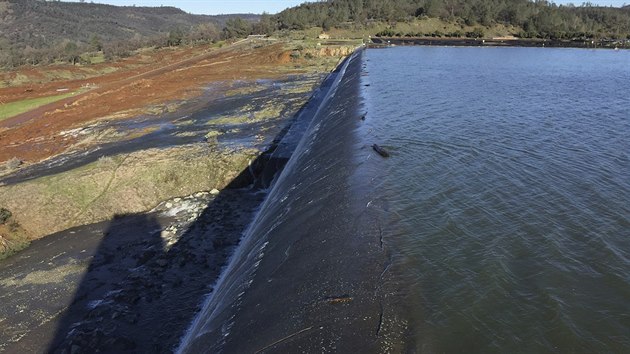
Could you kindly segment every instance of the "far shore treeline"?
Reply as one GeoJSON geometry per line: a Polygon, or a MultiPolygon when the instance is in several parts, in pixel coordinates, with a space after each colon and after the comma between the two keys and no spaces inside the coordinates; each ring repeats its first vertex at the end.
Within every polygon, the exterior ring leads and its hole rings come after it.
{"type": "Polygon", "coordinates": [[[520,29],[515,35],[524,38],[570,39],[578,38],[601,39],[630,39],[630,6],[620,8],[596,6],[587,2],[580,5],[559,5],[546,1],[511,0],[332,0],[323,2],[307,3],[286,10],[277,15],[275,21],[277,28],[302,29],[312,26],[320,26],[325,29],[351,23],[366,25],[373,21],[383,21],[389,23],[404,22],[423,17],[438,18],[447,21],[455,21],[470,26],[491,26],[495,24],[511,25],[520,29]]]}
{"type": "Polygon", "coordinates": [[[193,15],[172,7],[117,7],[109,5],[35,0],[0,0],[0,67],[11,69],[25,64],[36,65],[63,62],[84,64],[128,56],[138,48],[189,45],[200,43],[216,43],[253,34],[270,34],[282,31],[304,30],[317,27],[325,31],[337,28],[363,35],[394,37],[484,37],[485,30],[494,26],[503,26],[510,29],[510,35],[522,38],[579,41],[630,41],[630,5],[621,8],[596,6],[590,3],[559,5],[548,1],[510,0],[332,0],[306,3],[283,11],[276,15],[231,15],[215,16],[193,15]],[[438,28],[432,32],[403,31],[398,24],[415,23],[429,19],[434,19],[459,28],[447,32],[438,28]]]}

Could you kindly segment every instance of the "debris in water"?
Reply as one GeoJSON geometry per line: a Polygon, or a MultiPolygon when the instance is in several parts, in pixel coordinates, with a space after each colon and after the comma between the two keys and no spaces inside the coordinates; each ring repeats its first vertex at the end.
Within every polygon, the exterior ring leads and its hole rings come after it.
{"type": "Polygon", "coordinates": [[[373,144],[372,147],[379,155],[386,158],[390,156],[390,154],[384,149],[378,145],[377,144],[373,144]]]}
{"type": "Polygon", "coordinates": [[[349,295],[345,294],[345,295],[329,297],[325,298],[326,302],[333,305],[338,304],[342,304],[351,302],[354,298],[349,295]]]}

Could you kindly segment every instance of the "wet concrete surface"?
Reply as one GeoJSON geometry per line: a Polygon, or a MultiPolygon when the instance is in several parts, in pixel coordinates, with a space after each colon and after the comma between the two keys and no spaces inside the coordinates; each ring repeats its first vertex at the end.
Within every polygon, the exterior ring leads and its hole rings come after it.
{"type": "Polygon", "coordinates": [[[344,66],[340,75],[274,187],[265,201],[213,293],[185,336],[178,351],[182,353],[232,353],[365,352],[376,353],[405,351],[407,322],[392,304],[396,294],[395,285],[387,281],[391,260],[383,241],[381,218],[385,204],[374,197],[382,160],[358,134],[365,114],[360,94],[361,52],[357,52],[344,66]]]}

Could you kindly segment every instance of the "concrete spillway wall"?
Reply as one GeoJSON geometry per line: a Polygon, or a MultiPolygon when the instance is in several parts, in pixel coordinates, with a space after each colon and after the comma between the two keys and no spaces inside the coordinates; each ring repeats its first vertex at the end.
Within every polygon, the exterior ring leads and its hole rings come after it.
{"type": "MultiPolygon", "coordinates": [[[[196,353],[299,352],[304,351],[379,352],[392,349],[391,342],[401,343],[403,323],[395,314],[389,314],[382,281],[388,262],[383,246],[378,210],[370,207],[375,204],[370,189],[369,165],[380,162],[375,158],[367,159],[373,152],[357,132],[361,125],[364,112],[361,99],[361,65],[363,52],[359,49],[340,66],[318,106],[311,111],[312,119],[287,162],[255,219],[250,226],[226,270],[182,341],[178,353],[196,353]]],[[[280,147],[277,152],[280,159],[287,156],[280,147]]],[[[298,136],[297,130],[287,136],[298,136]]]]}

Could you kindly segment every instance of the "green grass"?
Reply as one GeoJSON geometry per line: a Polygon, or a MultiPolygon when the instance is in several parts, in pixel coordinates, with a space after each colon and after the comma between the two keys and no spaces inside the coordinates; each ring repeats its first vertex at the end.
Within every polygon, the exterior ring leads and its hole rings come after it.
{"type": "Polygon", "coordinates": [[[74,95],[74,91],[66,94],[59,95],[36,98],[23,100],[0,105],[0,121],[17,115],[37,108],[50,103],[55,102],[68,97],[74,95]]]}
{"type": "Polygon", "coordinates": [[[81,58],[84,63],[91,64],[99,64],[105,62],[105,58],[103,53],[101,52],[91,52],[87,53],[82,53],[81,58]]]}
{"type": "Polygon", "coordinates": [[[99,52],[99,53],[90,57],[90,63],[93,64],[98,64],[102,63],[106,61],[105,58],[104,54],[101,52],[99,52]]]}

